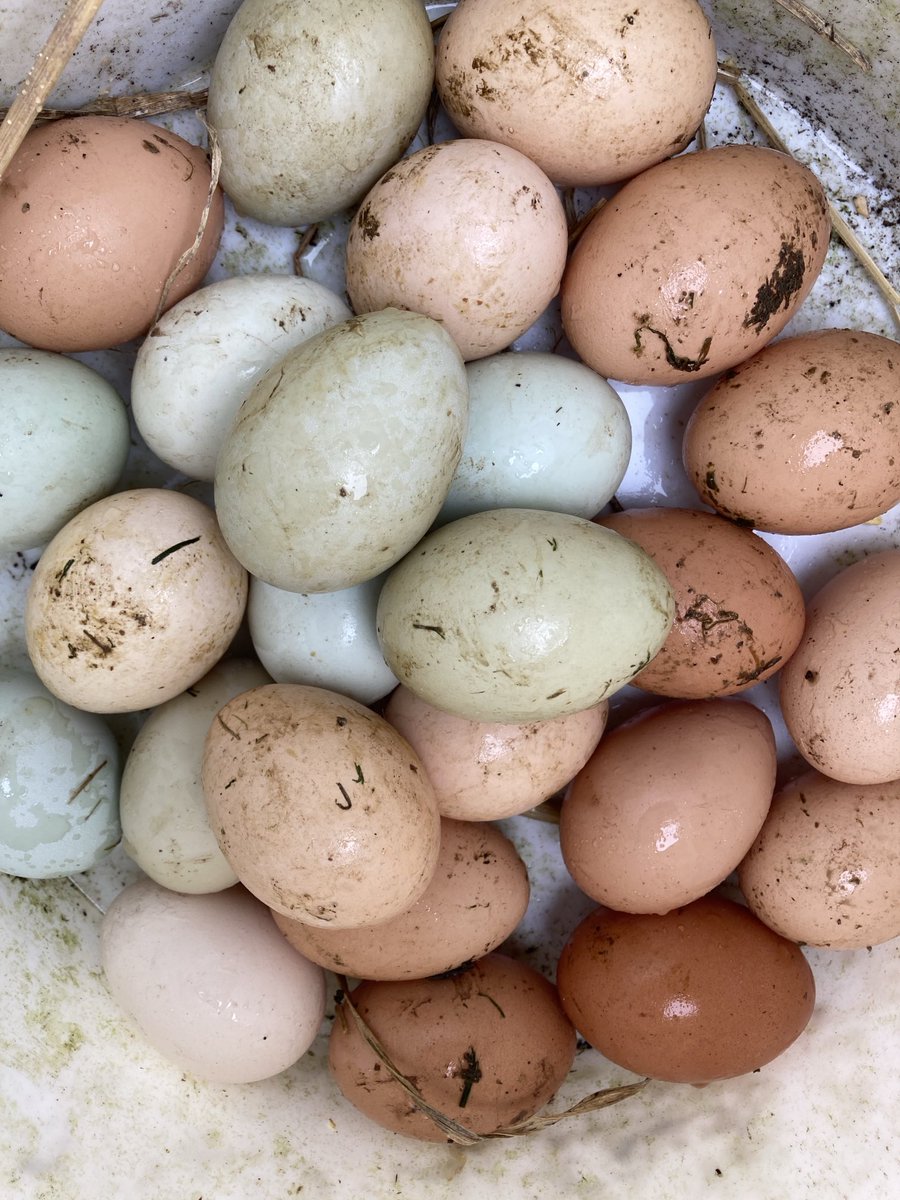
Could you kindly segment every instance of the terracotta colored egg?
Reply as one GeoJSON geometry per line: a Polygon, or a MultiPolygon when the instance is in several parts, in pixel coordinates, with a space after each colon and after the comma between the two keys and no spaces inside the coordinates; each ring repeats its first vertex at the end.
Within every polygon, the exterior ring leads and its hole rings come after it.
{"type": "Polygon", "coordinates": [[[859,949],[900,937],[900,782],[863,786],[837,782],[810,770],[776,793],[766,822],[740,868],[739,882],[753,913],[768,926],[794,941],[840,949],[859,949]]]}
{"type": "Polygon", "coordinates": [[[498,820],[523,812],[543,802],[568,783],[590,757],[605,728],[609,707],[606,701],[575,713],[546,720],[517,724],[471,721],[446,712],[427,703],[403,685],[392,693],[383,715],[406,738],[420,756],[435,790],[442,815],[468,821],[498,820]]]}
{"type": "Polygon", "coordinates": [[[845,782],[860,784],[886,783],[900,778],[900,551],[892,550],[861,560],[837,574],[810,601],[805,633],[796,653],[781,677],[781,708],[788,730],[802,756],[823,774],[845,782]]]}
{"type": "MultiPolygon", "coordinates": [[[[108,348],[144,334],[152,322],[169,276],[197,236],[211,181],[206,151],[153,124],[129,118],[85,116],[38,125],[28,133],[0,184],[0,327],[30,345],[63,352],[108,348]]],[[[217,190],[198,252],[174,279],[165,302],[171,305],[198,287],[213,261],[223,226],[223,197],[217,190]]]]}
{"type": "Polygon", "coordinates": [[[301,685],[271,684],[249,690],[225,704],[210,727],[204,750],[202,781],[211,825],[224,854],[244,886],[272,908],[300,920],[337,929],[374,924],[402,914],[424,894],[437,866],[440,841],[440,820],[434,794],[420,761],[402,737],[384,720],[358,702],[323,689],[301,685]]]}
{"type": "Polygon", "coordinates": [[[36,672],[52,693],[75,707],[103,713],[140,711],[172,699],[207,673],[224,654],[240,625],[247,599],[247,574],[226,546],[210,508],[180,492],[149,488],[121,492],[94,503],[68,522],[47,546],[35,569],[25,611],[27,648],[36,672]]]}
{"type": "Polygon", "coordinates": [[[351,226],[347,247],[346,280],[352,307],[359,313],[395,306],[423,313],[441,322],[467,360],[485,357],[506,348],[533,323],[557,292],[566,262],[567,234],[565,212],[550,179],[536,165],[515,149],[493,142],[461,139],[429,146],[398,162],[367,194],[351,226]]]}
{"type": "Polygon", "coordinates": [[[853,526],[885,512],[900,499],[900,344],[888,338],[859,331],[828,329],[778,341],[724,375],[702,399],[685,429],[684,464],[702,500],[724,515],[763,530],[791,534],[820,533],[853,526]]]}
{"type": "Polygon", "coordinates": [[[513,146],[537,162],[555,182],[569,186],[604,184],[627,178],[686,148],[707,109],[716,79],[716,49],[706,17],[696,0],[647,0],[630,7],[604,0],[556,0],[552,7],[539,0],[462,0],[444,25],[437,51],[436,82],[441,99],[455,126],[466,136],[492,139],[513,146]]]}
{"type": "Polygon", "coordinates": [[[444,818],[441,822],[441,844],[437,867],[428,888],[410,909],[379,925],[347,929],[314,927],[273,910],[274,920],[291,945],[307,958],[335,972],[369,980],[417,979],[448,972],[497,948],[510,935],[522,919],[529,900],[529,883],[526,868],[511,842],[498,829],[487,823],[460,822],[444,818]]]}
{"type": "Polygon", "coordinates": [[[786,1050],[803,1032],[812,1014],[815,997],[814,977],[799,947],[773,932],[742,906],[712,894],[664,915],[634,915],[596,909],[575,929],[558,963],[558,988],[563,1007],[582,1035],[608,1059],[635,1073],[666,1081],[698,1084],[745,1074],[759,1069],[786,1050]]]}
{"type": "MultiPolygon", "coordinates": [[[[353,1003],[401,1073],[412,1080],[425,1101],[472,1132],[485,1134],[526,1119],[550,1100],[565,1079],[575,1055],[575,1033],[560,1006],[555,988],[531,967],[496,953],[449,977],[399,982],[364,982],[352,992],[353,1003]]],[[[427,1141],[446,1141],[446,1134],[419,1110],[363,1039],[349,1010],[339,1005],[329,1044],[329,1067],[344,1097],[367,1117],[390,1130],[427,1141]]]]}
{"type": "Polygon", "coordinates": [[[775,785],[776,757],[774,732],[765,714],[742,701],[715,700],[667,705],[647,711],[609,733],[569,787],[560,815],[560,843],[565,864],[578,886],[592,899],[624,913],[664,913],[702,897],[726,878],[740,863],[764,822],[775,785]]]}
{"type": "Polygon", "coordinates": [[[822,267],[829,244],[830,224],[824,190],[812,172],[788,155],[753,145],[727,145],[678,157],[650,168],[625,185],[594,217],[573,252],[561,289],[563,327],[580,358],[604,377],[638,384],[667,385],[714,375],[750,357],[782,330],[809,292],[822,267]]]}
{"type": "Polygon", "coordinates": [[[693,510],[658,508],[629,510],[596,520],[637,543],[664,572],[676,597],[677,610],[672,630],[659,653],[632,682],[644,690],[675,698],[698,699],[735,694],[771,676],[792,656],[803,634],[804,608],[800,587],[784,560],[761,538],[719,516],[693,510]]]}

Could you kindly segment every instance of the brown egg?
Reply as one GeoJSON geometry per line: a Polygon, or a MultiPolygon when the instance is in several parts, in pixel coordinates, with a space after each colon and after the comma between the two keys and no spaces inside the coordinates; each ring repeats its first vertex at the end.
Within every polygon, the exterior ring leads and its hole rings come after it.
{"type": "Polygon", "coordinates": [[[792,534],[820,533],[857,525],[885,512],[900,499],[900,346],[892,339],[869,333],[839,329],[828,329],[778,341],[726,374],[705,395],[691,417],[684,436],[684,464],[702,500],[725,515],[762,530],[792,534]]]}
{"type": "Polygon", "coordinates": [[[804,630],[804,605],[799,585],[784,560],[761,538],[719,516],[696,510],[659,508],[633,509],[596,520],[638,544],[661,568],[676,596],[676,618],[667,640],[652,662],[631,681],[635,686],[665,696],[690,699],[732,695],[768,678],[792,656],[804,630]]]}
{"type": "Polygon", "coordinates": [[[788,938],[812,945],[854,950],[900,937],[900,781],[866,786],[841,783],[810,770],[776,793],[766,822],[740,868],[739,881],[751,909],[766,925],[788,938]]]}
{"type": "Polygon", "coordinates": [[[440,820],[433,790],[414,751],[388,723],[358,702],[318,687],[273,683],[252,689],[230,700],[215,717],[205,743],[202,782],[211,825],[222,850],[243,885],[271,908],[301,920],[338,929],[378,923],[404,912],[425,892],[437,866],[440,841],[440,820]]]}
{"type": "Polygon", "coordinates": [[[802,756],[821,773],[845,782],[860,784],[884,783],[900,778],[900,551],[892,550],[861,560],[837,574],[810,601],[804,638],[780,679],[781,708],[787,728],[802,756]]]}
{"type": "Polygon", "coordinates": [[[585,5],[584,0],[556,0],[551,7],[545,0],[462,0],[443,26],[437,52],[435,85],[454,124],[465,136],[487,138],[513,146],[537,162],[555,182],[572,187],[603,184],[627,178],[685,148],[707,110],[716,80],[716,49],[707,19],[697,0],[646,0],[627,9],[610,3],[585,5]]]}
{"type": "Polygon", "coordinates": [[[520,724],[506,724],[473,721],[439,710],[402,686],[393,691],[383,715],[407,739],[419,755],[436,793],[441,814],[467,821],[500,820],[537,806],[567,784],[587,761],[604,731],[608,714],[607,702],[565,716],[520,724]]]}
{"type": "Polygon", "coordinates": [[[663,916],[623,914],[598,908],[575,929],[558,962],[558,989],[564,1009],[583,1036],[611,1061],[635,1073],[667,1081],[699,1084],[755,1071],[785,1051],[805,1029],[814,1008],[815,988],[812,973],[799,947],[770,930],[745,908],[713,894],[663,916]]]}
{"type": "Polygon", "coordinates": [[[526,868],[511,842],[495,827],[486,823],[459,822],[445,818],[441,822],[441,842],[437,868],[425,892],[410,909],[376,926],[342,929],[314,927],[273,910],[274,921],[290,943],[305,957],[333,971],[368,980],[416,979],[450,971],[495,949],[519,924],[527,908],[530,888],[526,868]]]}
{"type": "Polygon", "coordinates": [[[739,701],[716,700],[666,705],[646,711],[608,734],[569,788],[560,813],[560,843],[565,864],[578,886],[592,899],[622,912],[662,914],[707,894],[738,866],[763,824],[775,786],[776,760],[774,732],[766,716],[752,705],[739,701]]]}
{"type": "MultiPolygon", "coordinates": [[[[414,1083],[426,1102],[474,1133],[488,1133],[526,1119],[551,1099],[573,1064],[576,1034],[561,1008],[555,988],[530,966],[494,953],[452,976],[415,981],[362,983],[352,994],[353,1002],[400,1072],[414,1083]]],[[[329,1065],[342,1094],[370,1119],[395,1132],[429,1141],[446,1141],[446,1135],[418,1108],[363,1039],[349,1010],[339,1005],[329,1041],[329,1065]]]]}
{"type": "Polygon", "coordinates": [[[753,145],[727,145],[674,158],[650,168],[625,185],[593,218],[574,249],[561,289],[563,328],[580,358],[604,377],[639,384],[673,384],[714,375],[748,358],[780,332],[808,294],[821,269],[829,244],[830,224],[825,193],[813,173],[788,155],[753,145]]]}
{"type": "MultiPolygon", "coordinates": [[[[0,327],[33,346],[63,352],[108,348],[146,333],[154,317],[167,279],[196,237],[210,188],[210,168],[204,151],[156,125],[137,119],[84,116],[39,125],[28,133],[0,184],[0,327]]],[[[215,255],[223,225],[223,196],[217,189],[200,249],[172,283],[165,302],[170,306],[199,286],[215,255]]]]}

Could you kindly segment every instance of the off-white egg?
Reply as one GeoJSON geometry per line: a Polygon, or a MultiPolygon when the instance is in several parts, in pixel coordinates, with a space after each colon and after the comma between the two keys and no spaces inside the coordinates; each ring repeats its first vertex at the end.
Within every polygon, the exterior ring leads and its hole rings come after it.
{"type": "Polygon", "coordinates": [[[200,480],[213,481],[217,454],[241,403],[258,379],[292,348],[352,314],[340,297],[315,281],[296,276],[248,275],[221,280],[191,294],[164,314],[141,345],[134,367],[131,393],[132,413],[145,442],[164,462],[200,480]]]}
{"type": "Polygon", "coordinates": [[[399,560],[427,532],[442,504],[461,453],[467,423],[468,393],[464,364],[452,339],[437,322],[419,314],[389,309],[346,320],[300,345],[265,375],[244,403],[219,455],[215,484],[217,514],[224,536],[235,555],[253,575],[279,588],[300,592],[338,591],[375,577],[399,560]]]}

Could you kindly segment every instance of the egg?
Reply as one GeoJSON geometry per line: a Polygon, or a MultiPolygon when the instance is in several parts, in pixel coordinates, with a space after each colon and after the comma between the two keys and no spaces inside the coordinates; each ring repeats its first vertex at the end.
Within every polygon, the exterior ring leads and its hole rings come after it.
{"type": "Polygon", "coordinates": [[[631,542],[580,517],[536,510],[497,509],[462,518],[431,533],[388,575],[377,606],[377,629],[387,663],[404,685],[428,703],[468,720],[510,723],[540,721],[594,707],[638,673],[666,640],[675,607],[663,574],[646,554],[631,542]]]}
{"type": "Polygon", "coordinates": [[[862,949],[900,936],[900,781],[865,786],[838,782],[809,770],[785,786],[775,796],[763,827],[740,867],[739,881],[750,908],[761,921],[782,935],[798,942],[837,949],[862,949]]]}
{"type": "Polygon", "coordinates": [[[0,872],[36,880],[60,877],[94,868],[118,843],[121,835],[119,816],[120,757],[117,742],[102,718],[73,708],[54,697],[30,671],[3,670],[0,674],[0,872]]]}
{"type": "Polygon", "coordinates": [[[684,465],[702,500],[724,515],[763,530],[788,534],[813,534],[851,527],[885,512],[900,500],[900,403],[900,347],[894,340],[871,333],[841,329],[827,329],[780,340],[725,374],[703,398],[688,422],[684,437],[684,465]]]}
{"type": "Polygon", "coordinates": [[[663,914],[703,896],[728,877],[747,853],[766,818],[775,784],[776,758],[774,733],[766,716],[752,705],[739,701],[712,700],[669,704],[648,710],[610,732],[570,784],[560,812],[560,845],[565,865],[580,889],[594,900],[622,912],[663,914]]]}
{"type": "Polygon", "coordinates": [[[276,682],[301,683],[330,689],[369,705],[387,695],[397,684],[396,678],[384,661],[376,633],[376,605],[385,576],[378,576],[353,587],[329,592],[305,594],[276,588],[256,578],[251,578],[247,613],[250,635],[258,657],[276,682]]]}
{"type": "MultiPolygon", "coordinates": [[[[488,1133],[525,1120],[552,1098],[570,1069],[575,1053],[575,1033],[562,1011],[553,985],[527,965],[494,953],[449,977],[414,981],[361,983],[352,993],[352,1003],[383,1046],[399,1071],[412,1081],[428,1104],[474,1133],[488,1133]]],[[[395,1132],[427,1141],[446,1141],[446,1135],[415,1104],[362,1037],[346,1005],[339,1005],[329,1041],[329,1068],[344,1097],[370,1119],[395,1132]]]]}
{"type": "Polygon", "coordinates": [[[528,329],[557,293],[566,262],[567,226],[563,206],[545,172],[516,150],[487,140],[461,139],[427,146],[397,163],[367,193],[351,225],[347,244],[346,285],[353,309],[359,313],[395,306],[426,314],[441,322],[457,343],[466,361],[500,352],[528,329]]]}
{"type": "Polygon", "coordinates": [[[554,354],[534,352],[503,353],[466,364],[469,392],[469,424],[461,458],[437,521],[441,523],[490,508],[506,507],[541,508],[592,518],[612,497],[625,474],[631,451],[631,428],[625,406],[609,384],[580,363],[554,354]]]}
{"type": "Polygon", "coordinates": [[[692,510],[661,507],[631,510],[596,519],[639,545],[665,574],[675,595],[677,609],[672,630],[658,655],[633,681],[636,687],[667,697],[693,699],[732,695],[770,677],[792,656],[803,633],[805,611],[800,587],[784,560],[761,538],[719,516],[692,510]]]}
{"type": "Polygon", "coordinates": [[[200,679],[224,653],[239,627],[246,603],[247,575],[225,545],[211,510],[186,494],[147,487],[125,491],[95,502],[67,523],[47,546],[34,572],[25,610],[27,650],[38,675],[54,695],[77,707],[100,713],[133,712],[166,702],[200,679]]]}
{"type": "Polygon", "coordinates": [[[806,1028],[814,1008],[815,986],[811,970],[798,946],[774,933],[740,905],[713,894],[664,915],[626,914],[599,909],[588,915],[572,934],[558,962],[558,987],[563,1008],[584,1037],[607,1058],[630,1071],[665,1081],[700,1084],[756,1071],[789,1048],[806,1028]]]}
{"type": "Polygon", "coordinates": [[[196,291],[164,313],[143,342],[135,360],[131,391],[132,413],[144,441],[162,461],[198,480],[213,481],[217,455],[241,404],[259,378],[291,349],[323,330],[352,316],[346,304],[325,286],[306,278],[278,275],[245,275],[220,280],[196,291]]]}
{"type": "Polygon", "coordinates": [[[45,545],[75,513],[114,489],[126,460],[130,441],[127,412],[116,390],[93,370],[79,362],[50,352],[24,349],[0,350],[0,390],[4,399],[0,411],[0,496],[3,502],[0,523],[0,554],[45,545]]]}
{"type": "MultiPolygon", "coordinates": [[[[43,349],[67,352],[109,348],[144,334],[153,321],[168,280],[198,234],[211,183],[210,167],[205,152],[169,131],[138,119],[98,116],[82,116],[36,125],[26,136],[0,182],[0,326],[16,338],[43,349]]],[[[199,286],[214,258],[223,227],[224,207],[221,192],[215,191],[205,230],[195,255],[177,271],[165,300],[171,305],[199,286]]]]}
{"type": "Polygon", "coordinates": [[[491,824],[462,822],[444,818],[441,822],[440,852],[435,873],[425,892],[409,910],[377,925],[341,930],[310,925],[274,911],[273,919],[290,944],[307,958],[335,972],[369,980],[418,979],[451,971],[496,949],[516,929],[527,908],[530,888],[526,868],[510,840],[491,824]]]}
{"type": "Polygon", "coordinates": [[[433,41],[429,21],[420,0],[383,0],[376,6],[359,6],[352,0],[308,0],[300,6],[277,0],[244,0],[228,27],[217,53],[210,77],[208,113],[222,148],[222,184],[240,212],[275,225],[288,226],[318,221],[357,202],[376,179],[404,153],[425,114],[433,81],[433,41]]]}
{"type": "Polygon", "coordinates": [[[321,968],[302,958],[287,945],[272,924],[265,908],[239,887],[211,895],[186,895],[172,892],[147,879],[130,885],[113,900],[101,925],[101,963],[110,992],[156,1050],[183,1071],[214,1084],[249,1083],[276,1075],[293,1065],[313,1043],[325,1013],[325,979],[321,968]]]}
{"type": "Polygon", "coordinates": [[[606,701],[580,711],[542,721],[512,724],[466,720],[428,704],[403,685],[391,694],[383,715],[407,739],[421,759],[435,791],[441,814],[466,821],[489,821],[510,817],[540,804],[562,788],[577,774],[594,750],[606,726],[609,706],[606,701]]]}
{"type": "Polygon", "coordinates": [[[384,922],[409,908],[423,895],[436,869],[440,844],[440,820],[434,793],[418,758],[402,737],[382,718],[351,699],[320,688],[288,684],[270,684],[247,691],[225,704],[210,727],[204,749],[202,780],[211,826],[224,853],[243,885],[271,908],[307,923],[341,929],[384,922]]]}
{"type": "Polygon", "coordinates": [[[121,783],[120,806],[124,851],[159,885],[188,894],[220,891],[237,883],[237,877],[221,851],[209,823],[200,777],[205,739],[217,711],[236,694],[271,681],[265,671],[253,660],[223,660],[183,694],[155,708],[143,723],[128,754],[121,783]]]}
{"type": "Polygon", "coordinates": [[[900,778],[900,689],[897,684],[900,667],[900,551],[891,550],[865,558],[840,571],[810,600],[805,631],[796,653],[780,678],[780,698],[782,713],[789,732],[802,756],[821,773],[843,782],[866,785],[886,783],[900,778]]]}
{"type": "Polygon", "coordinates": [[[597,0],[586,6],[582,0],[557,0],[551,8],[539,0],[461,0],[442,29],[436,57],[436,86],[452,122],[465,136],[491,139],[511,145],[534,160],[557,183],[572,187],[605,184],[627,178],[686,148],[708,107],[716,80],[716,47],[704,12],[695,0],[647,0],[633,7],[597,0]]]}
{"type": "Polygon", "coordinates": [[[335,591],[357,585],[380,574],[409,551],[428,530],[443,503],[462,450],[467,421],[468,393],[463,361],[449,334],[434,320],[419,314],[390,309],[346,320],[301,344],[262,377],[243,403],[218,457],[215,482],[217,516],[229,547],[253,575],[276,587],[297,592],[335,591]]]}
{"type": "Polygon", "coordinates": [[[669,159],[627,182],[591,221],[575,247],[560,290],[564,330],[578,355],[602,376],[635,384],[669,385],[718,374],[750,357],[782,330],[811,290],[827,255],[831,228],[824,189],[810,170],[786,154],[754,145],[726,145],[669,159]]]}

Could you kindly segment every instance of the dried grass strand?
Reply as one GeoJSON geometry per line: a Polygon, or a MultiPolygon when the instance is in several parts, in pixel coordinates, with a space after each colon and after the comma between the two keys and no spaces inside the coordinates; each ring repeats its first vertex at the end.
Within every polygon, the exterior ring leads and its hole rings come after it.
{"type": "Polygon", "coordinates": [[[528,1135],[552,1126],[565,1119],[598,1111],[636,1095],[650,1082],[647,1078],[633,1083],[595,1091],[561,1112],[535,1115],[524,1121],[484,1134],[474,1133],[427,1102],[418,1090],[395,1065],[381,1042],[358,1011],[351,998],[346,976],[338,975],[337,978],[341,993],[337,1012],[349,1011],[361,1036],[420,1111],[430,1118],[450,1140],[460,1145],[473,1145],[487,1141],[528,1135]]]}
{"type": "Polygon", "coordinates": [[[62,12],[47,41],[37,56],[12,105],[7,111],[0,128],[0,177],[1,179],[46,99],[58,80],[100,8],[104,0],[67,0],[62,12]]]}
{"type": "MultiPolygon", "coordinates": [[[[118,96],[99,96],[86,104],[75,108],[41,108],[35,116],[34,123],[45,123],[79,116],[105,116],[141,118],[205,107],[209,95],[205,88],[192,91],[148,92],[134,93],[118,96]]],[[[0,108],[0,119],[4,119],[10,110],[0,108]]]]}
{"type": "Polygon", "coordinates": [[[593,218],[608,202],[608,198],[601,197],[577,220],[570,230],[568,236],[568,242],[570,251],[577,242],[586,228],[593,218]]]}
{"type": "Polygon", "coordinates": [[[774,0],[780,6],[804,23],[818,35],[836,46],[853,61],[858,68],[866,73],[872,71],[872,64],[868,57],[838,31],[832,22],[828,21],[801,0],[774,0]]]}

